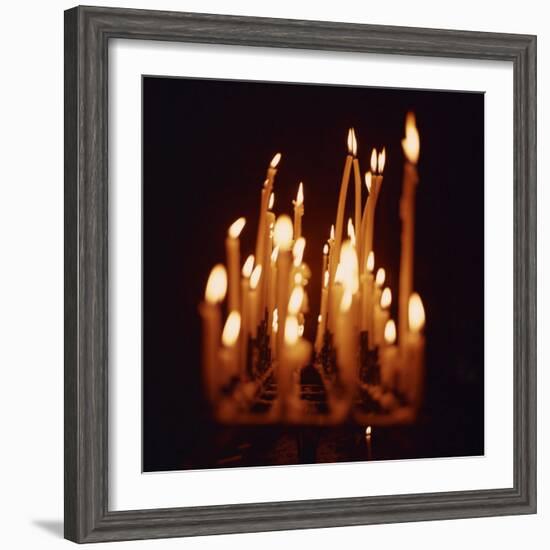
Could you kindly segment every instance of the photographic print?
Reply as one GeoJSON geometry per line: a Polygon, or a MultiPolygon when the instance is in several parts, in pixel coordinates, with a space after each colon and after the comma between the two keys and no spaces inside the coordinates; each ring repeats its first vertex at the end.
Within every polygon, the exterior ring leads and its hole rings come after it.
{"type": "Polygon", "coordinates": [[[142,76],[142,84],[142,276],[143,471],[147,472],[470,456],[484,455],[484,93],[142,76]]]}

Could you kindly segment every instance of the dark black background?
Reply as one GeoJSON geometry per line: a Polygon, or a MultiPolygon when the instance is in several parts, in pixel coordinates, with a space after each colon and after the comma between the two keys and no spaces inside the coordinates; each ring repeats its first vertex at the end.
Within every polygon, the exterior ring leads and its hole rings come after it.
{"type": "MultiPolygon", "coordinates": [[[[200,378],[200,321],[196,308],[203,295],[208,273],[215,263],[224,261],[224,241],[228,226],[241,215],[248,220],[241,239],[242,260],[254,250],[261,187],[269,161],[277,151],[283,153],[275,186],[275,213],[290,213],[299,181],[304,181],[305,199],[303,233],[307,241],[305,259],[314,273],[308,289],[312,312],[305,329],[312,336],[319,308],[321,249],[334,220],[349,127],[355,127],[362,172],[367,171],[372,147],[387,146],[385,177],[376,212],[375,246],[376,264],[384,266],[394,295],[391,315],[396,318],[400,224],[398,210],[404,160],[401,146],[407,109],[416,113],[421,142],[417,196],[415,251],[415,288],[423,297],[427,318],[427,389],[422,421],[415,431],[395,436],[400,431],[386,431],[387,450],[381,441],[382,459],[483,454],[484,219],[484,95],[472,93],[143,77],[143,103],[143,469],[147,471],[207,466],[193,461],[197,445],[204,445],[207,419],[200,378]]],[[[347,207],[353,208],[350,193],[347,207]]]]}

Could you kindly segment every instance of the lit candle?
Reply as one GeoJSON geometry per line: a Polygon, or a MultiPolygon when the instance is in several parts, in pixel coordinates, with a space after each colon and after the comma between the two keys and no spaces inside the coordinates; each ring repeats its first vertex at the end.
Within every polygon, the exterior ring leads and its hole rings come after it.
{"type": "Polygon", "coordinates": [[[345,288],[339,306],[337,325],[337,362],[341,380],[349,395],[357,382],[358,368],[358,356],[357,349],[358,337],[353,316],[353,294],[349,288],[345,288]]]}
{"type": "Polygon", "coordinates": [[[301,236],[302,224],[302,219],[304,212],[304,199],[303,184],[304,183],[300,182],[296,198],[293,202],[294,210],[294,238],[297,239],[301,236]]]}
{"type": "Polygon", "coordinates": [[[324,273],[321,295],[321,302],[319,320],[318,328],[315,347],[317,352],[319,352],[323,345],[323,341],[327,323],[328,301],[328,290],[329,274],[328,270],[325,270],[324,273]]]}
{"type": "Polygon", "coordinates": [[[240,248],[239,237],[246,222],[245,218],[241,217],[232,224],[229,228],[226,240],[226,250],[228,277],[229,284],[228,291],[228,311],[238,311],[240,306],[239,290],[240,268],[240,248]]]}
{"type": "Polygon", "coordinates": [[[417,164],[420,150],[420,143],[414,113],[408,113],[406,118],[405,131],[405,137],[402,141],[403,150],[406,157],[403,176],[403,186],[400,204],[401,230],[401,252],[399,284],[398,321],[398,340],[401,353],[404,353],[408,330],[408,320],[407,309],[413,286],[414,241],[415,195],[418,182],[417,164]]]}
{"type": "Polygon", "coordinates": [[[399,365],[398,366],[399,352],[397,346],[395,345],[396,337],[396,326],[393,319],[389,319],[386,324],[384,330],[384,337],[383,344],[379,351],[380,371],[382,385],[389,389],[395,389],[396,376],[399,365]]]}
{"type": "Polygon", "coordinates": [[[267,325],[269,331],[272,325],[274,310],[276,309],[277,281],[277,262],[279,247],[275,246],[271,254],[270,261],[270,274],[267,280],[267,297],[268,295],[267,302],[268,318],[267,325]]]}
{"type": "Polygon", "coordinates": [[[259,299],[258,292],[258,286],[262,271],[262,265],[257,265],[252,272],[249,283],[249,332],[252,339],[256,339],[257,335],[257,330],[259,322],[258,313],[258,303],[259,299]]]}
{"type": "Polygon", "coordinates": [[[220,303],[224,300],[227,290],[227,276],[225,267],[219,263],[211,271],[207,282],[204,301],[199,306],[199,310],[202,320],[202,349],[204,382],[207,393],[211,402],[215,401],[217,392],[219,385],[217,358],[220,343],[221,325],[221,312],[220,303]]]}
{"type": "Polygon", "coordinates": [[[323,247],[322,269],[321,272],[323,274],[325,273],[328,267],[328,264],[329,246],[327,242],[323,247]]]}
{"type": "Polygon", "coordinates": [[[238,366],[239,352],[237,344],[239,338],[241,322],[240,312],[236,311],[229,312],[222,334],[222,347],[219,351],[220,367],[222,378],[222,384],[227,383],[230,378],[238,374],[238,366]]]}
{"type": "Polygon", "coordinates": [[[240,355],[241,375],[244,375],[246,370],[246,363],[248,348],[248,344],[249,330],[248,326],[249,322],[249,280],[254,267],[254,255],[249,255],[244,264],[242,269],[241,288],[241,318],[240,355]]]}
{"type": "Polygon", "coordinates": [[[372,429],[370,425],[366,427],[365,434],[366,441],[367,447],[367,460],[372,460],[372,429]]]}
{"type": "Polygon", "coordinates": [[[286,215],[282,215],[277,218],[274,229],[274,243],[278,247],[277,270],[277,297],[278,325],[282,329],[278,331],[277,346],[277,351],[278,357],[280,357],[284,346],[284,329],[286,321],[288,301],[289,297],[289,282],[291,266],[291,251],[293,240],[293,227],[291,219],[286,215]]]}
{"type": "Polygon", "coordinates": [[[374,253],[372,250],[368,256],[365,273],[361,274],[362,286],[362,300],[361,323],[361,330],[369,332],[369,339],[373,340],[372,325],[372,321],[374,301],[374,278],[373,274],[374,266],[374,253]]]}
{"type": "Polygon", "coordinates": [[[380,346],[383,342],[385,325],[389,319],[389,309],[392,299],[391,291],[387,286],[383,291],[379,302],[375,304],[374,317],[374,346],[380,346]]]}
{"type": "Polygon", "coordinates": [[[421,298],[417,293],[412,293],[409,299],[408,312],[408,319],[409,331],[407,335],[406,348],[405,355],[402,363],[402,367],[405,383],[405,391],[409,398],[411,404],[418,408],[421,403],[423,391],[425,339],[423,332],[425,324],[425,313],[421,298]]]}
{"type": "MultiPolygon", "coordinates": [[[[360,167],[357,155],[357,142],[355,134],[353,130],[353,151],[354,155],[353,164],[354,175],[355,191],[355,209],[354,213],[355,217],[355,227],[359,232],[361,225],[361,215],[362,195],[361,191],[362,187],[360,167]]],[[[360,244],[360,235],[357,233],[357,249],[361,251],[360,244]]]]}

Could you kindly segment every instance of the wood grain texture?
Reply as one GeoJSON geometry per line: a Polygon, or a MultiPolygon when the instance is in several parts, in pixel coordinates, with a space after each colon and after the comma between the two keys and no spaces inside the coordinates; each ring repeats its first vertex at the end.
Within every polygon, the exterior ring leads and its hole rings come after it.
{"type": "Polygon", "coordinates": [[[65,537],[76,542],[90,542],[292,529],[532,513],[536,512],[536,40],[534,36],[367,25],[89,7],[78,7],[65,12],[65,476],[65,537]],[[377,53],[511,61],[514,67],[514,471],[514,487],[505,489],[252,504],[108,512],[108,217],[108,155],[107,82],[108,42],[110,38],[124,38],[377,53]]]}

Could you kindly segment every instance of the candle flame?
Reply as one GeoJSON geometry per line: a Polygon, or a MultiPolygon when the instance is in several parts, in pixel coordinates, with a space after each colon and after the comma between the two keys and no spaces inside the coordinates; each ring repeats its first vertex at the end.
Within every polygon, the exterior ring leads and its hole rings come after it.
{"type": "Polygon", "coordinates": [[[353,295],[351,290],[347,288],[344,291],[340,305],[340,312],[345,313],[349,311],[351,307],[353,295]]]}
{"type": "Polygon", "coordinates": [[[366,427],[365,433],[367,437],[370,437],[372,433],[372,429],[370,425],[366,427]]]}
{"type": "Polygon", "coordinates": [[[247,280],[251,276],[254,265],[254,255],[249,255],[243,265],[242,272],[243,277],[247,278],[247,280]]]}
{"type": "Polygon", "coordinates": [[[419,134],[416,125],[416,121],[414,113],[408,112],[406,116],[405,129],[405,137],[402,141],[402,147],[408,161],[414,164],[418,162],[420,147],[419,134]]]}
{"type": "Polygon", "coordinates": [[[299,286],[295,286],[291,293],[289,300],[288,307],[288,313],[292,315],[296,315],[301,309],[303,303],[304,297],[304,289],[300,284],[299,286]]]}
{"type": "Polygon", "coordinates": [[[275,197],[274,192],[271,192],[268,203],[268,210],[270,210],[271,211],[273,209],[275,197]]]}
{"type": "Polygon", "coordinates": [[[299,237],[295,242],[294,246],[292,251],[294,260],[293,261],[295,267],[299,267],[302,263],[306,242],[304,237],[299,237]]]}
{"type": "Polygon", "coordinates": [[[365,173],[365,182],[367,189],[370,195],[372,184],[372,173],[369,171],[365,173]]]}
{"type": "Polygon", "coordinates": [[[298,321],[296,316],[292,315],[287,317],[285,324],[284,340],[287,345],[294,345],[298,341],[299,335],[299,326],[298,321]]]}
{"type": "Polygon", "coordinates": [[[376,148],[374,148],[371,154],[370,165],[372,174],[376,174],[377,172],[377,159],[378,157],[376,148]]]}
{"type": "Polygon", "coordinates": [[[278,330],[278,310],[276,307],[273,311],[272,324],[272,330],[275,332],[279,331],[278,330]]]}
{"type": "Polygon", "coordinates": [[[386,158],[386,152],[385,147],[384,147],[381,152],[378,156],[378,170],[379,174],[382,174],[384,170],[386,158]]]}
{"type": "Polygon", "coordinates": [[[334,241],[335,237],[335,231],[334,224],[331,225],[330,234],[330,240],[333,241],[334,241]]]}
{"type": "Polygon", "coordinates": [[[217,264],[211,271],[207,281],[205,293],[205,300],[211,304],[215,304],[224,300],[227,290],[227,275],[226,268],[221,264],[217,264]]]}
{"type": "Polygon", "coordinates": [[[290,250],[292,246],[293,236],[293,225],[291,220],[288,215],[282,215],[277,218],[274,229],[274,239],[275,245],[279,247],[281,251],[286,251],[290,250]]]}
{"type": "Polygon", "coordinates": [[[294,276],[294,283],[297,285],[301,285],[303,282],[303,276],[301,272],[297,272],[294,276]]]}
{"type": "Polygon", "coordinates": [[[367,258],[367,262],[366,266],[368,271],[372,274],[374,270],[375,261],[374,252],[370,251],[367,258]]]}
{"type": "Polygon", "coordinates": [[[297,193],[295,202],[293,203],[297,206],[303,205],[304,199],[303,183],[301,182],[300,181],[297,193]]]}
{"type": "Polygon", "coordinates": [[[322,316],[320,313],[318,316],[318,323],[321,323],[322,321],[322,316]]]}
{"type": "Polygon", "coordinates": [[[324,279],[323,284],[325,289],[326,288],[328,287],[329,279],[330,275],[328,270],[326,270],[324,274],[324,279]]]}
{"type": "Polygon", "coordinates": [[[358,291],[359,287],[358,270],[358,262],[356,250],[351,240],[346,240],[342,245],[340,258],[341,272],[342,283],[345,289],[349,290],[354,294],[358,291]]]}
{"type": "Polygon", "coordinates": [[[329,252],[329,248],[328,244],[325,243],[323,247],[323,255],[327,256],[329,252]]]}
{"type": "Polygon", "coordinates": [[[351,240],[351,243],[354,247],[356,244],[356,236],[354,226],[351,218],[348,219],[347,230],[347,234],[350,240],[351,240]]]}
{"type": "Polygon", "coordinates": [[[279,250],[279,246],[275,246],[272,251],[271,256],[271,261],[274,265],[276,263],[278,255],[279,250]]]}
{"type": "Polygon", "coordinates": [[[350,154],[350,156],[353,152],[353,138],[352,131],[351,127],[348,131],[347,142],[347,144],[348,154],[350,154]]]}
{"type": "Polygon", "coordinates": [[[355,158],[357,155],[357,141],[355,132],[354,128],[351,128],[352,143],[352,147],[351,152],[355,158]]]}
{"type": "Polygon", "coordinates": [[[384,309],[386,309],[390,307],[392,300],[392,296],[391,291],[389,287],[387,287],[383,290],[380,301],[380,306],[384,309]]]}
{"type": "Polygon", "coordinates": [[[222,334],[222,342],[224,346],[229,347],[233,346],[236,342],[238,338],[240,330],[241,320],[240,313],[236,311],[232,311],[229,315],[224,326],[222,334]]]}
{"type": "Polygon", "coordinates": [[[390,345],[394,344],[396,340],[396,327],[395,323],[393,319],[389,319],[386,323],[384,330],[384,338],[386,343],[390,345]]]}
{"type": "Polygon", "coordinates": [[[299,337],[302,337],[304,333],[305,328],[305,324],[304,323],[300,323],[298,326],[298,333],[299,337]]]}
{"type": "Polygon", "coordinates": [[[343,281],[343,268],[341,263],[338,263],[335,273],[334,282],[337,283],[342,283],[343,281]]]}
{"type": "Polygon", "coordinates": [[[240,235],[246,223],[246,218],[242,217],[238,219],[230,226],[228,231],[228,235],[230,238],[237,239],[240,235]]]}
{"type": "Polygon", "coordinates": [[[385,269],[381,267],[377,270],[377,271],[375,279],[375,283],[378,288],[382,287],[385,281],[386,276],[385,269]]]}
{"type": "Polygon", "coordinates": [[[277,153],[272,159],[270,163],[270,167],[274,169],[275,168],[276,168],[279,163],[281,159],[281,153],[277,153]]]}
{"type": "Polygon", "coordinates": [[[255,290],[257,287],[259,283],[262,271],[262,267],[261,265],[257,265],[252,272],[250,279],[249,285],[251,290],[255,290]]]}
{"type": "Polygon", "coordinates": [[[420,332],[423,328],[425,324],[425,312],[422,301],[418,293],[412,293],[409,299],[408,309],[409,323],[409,327],[412,332],[416,333],[420,332]]]}

